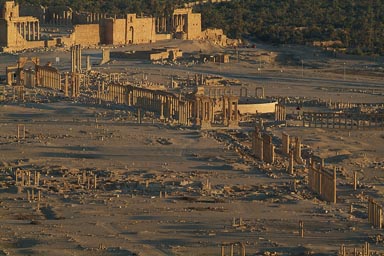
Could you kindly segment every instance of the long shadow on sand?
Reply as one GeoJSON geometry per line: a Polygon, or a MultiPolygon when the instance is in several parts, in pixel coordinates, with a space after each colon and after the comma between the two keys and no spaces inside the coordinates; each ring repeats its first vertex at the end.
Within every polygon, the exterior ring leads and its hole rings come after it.
{"type": "Polygon", "coordinates": [[[159,218],[155,216],[140,215],[138,216],[131,216],[130,219],[133,220],[154,220],[159,218]]]}
{"type": "Polygon", "coordinates": [[[19,239],[15,244],[17,247],[18,248],[29,248],[34,246],[38,244],[38,240],[34,239],[26,238],[21,238],[23,239],[19,239]]]}
{"type": "Polygon", "coordinates": [[[80,154],[70,153],[52,152],[44,152],[39,155],[43,157],[60,158],[65,158],[88,159],[102,159],[103,157],[103,155],[95,154],[80,154]]]}
{"type": "Polygon", "coordinates": [[[42,113],[25,113],[21,114],[7,114],[6,117],[13,119],[33,119],[47,117],[47,115],[42,113]]]}
{"type": "Polygon", "coordinates": [[[220,170],[232,170],[232,166],[226,164],[224,165],[215,166],[205,165],[201,165],[192,167],[193,169],[208,170],[213,170],[211,171],[220,170]]]}
{"type": "Polygon", "coordinates": [[[332,163],[334,164],[339,163],[347,159],[352,156],[349,154],[345,154],[343,155],[339,155],[327,158],[326,161],[328,163],[332,163]]]}

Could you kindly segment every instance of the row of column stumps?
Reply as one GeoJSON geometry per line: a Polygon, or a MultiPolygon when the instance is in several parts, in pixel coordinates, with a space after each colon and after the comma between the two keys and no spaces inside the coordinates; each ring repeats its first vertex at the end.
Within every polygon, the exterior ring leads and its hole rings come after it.
{"type": "Polygon", "coordinates": [[[264,161],[267,163],[273,164],[275,161],[275,147],[272,142],[272,136],[268,134],[261,131],[261,127],[256,126],[255,129],[253,136],[252,145],[253,153],[260,161],[264,161]]]}
{"type": "Polygon", "coordinates": [[[238,219],[235,217],[233,217],[232,222],[232,227],[240,227],[244,225],[242,217],[239,217],[238,219]]]}
{"type": "Polygon", "coordinates": [[[370,197],[368,200],[368,222],[374,227],[380,229],[382,228],[383,220],[383,210],[381,206],[370,197]]]}
{"type": "Polygon", "coordinates": [[[384,129],[384,114],[370,113],[333,113],[311,112],[303,112],[303,127],[314,127],[327,128],[350,129],[375,129],[384,129]]]}
{"type": "Polygon", "coordinates": [[[83,171],[82,174],[77,176],[77,181],[78,185],[87,185],[87,190],[90,190],[92,187],[95,191],[97,188],[97,176],[95,172],[92,176],[88,176],[86,171],[83,171]]]}
{"type": "MultiPolygon", "coordinates": [[[[259,160],[264,161],[268,163],[273,163],[275,158],[274,151],[274,146],[272,143],[272,136],[261,132],[259,127],[255,126],[255,131],[253,137],[252,145],[253,153],[259,160]]],[[[295,145],[291,150],[290,143],[290,139],[289,134],[283,133],[282,142],[282,151],[283,155],[285,155],[289,157],[288,173],[293,174],[294,172],[294,161],[299,164],[303,164],[304,162],[301,156],[301,139],[298,137],[295,138],[295,145]]]]}
{"type": "Polygon", "coordinates": [[[237,246],[239,247],[238,255],[242,256],[246,256],[246,251],[244,243],[240,242],[235,242],[237,243],[223,243],[221,246],[221,256],[234,256],[234,247],[237,246]],[[229,246],[229,254],[226,254],[226,248],[228,248],[229,246]]]}
{"type": "Polygon", "coordinates": [[[294,173],[294,162],[299,163],[297,164],[302,164],[305,162],[304,161],[301,155],[301,149],[302,145],[301,140],[299,137],[295,137],[293,146],[292,144],[291,146],[291,140],[290,135],[284,132],[282,134],[282,147],[281,147],[283,155],[288,156],[288,168],[287,170],[289,174],[293,175],[294,173]]]}
{"type": "MultiPolygon", "coordinates": [[[[310,189],[316,192],[321,196],[328,201],[335,203],[337,202],[336,173],[336,166],[333,170],[333,175],[328,173],[324,172],[324,159],[320,159],[320,166],[318,170],[316,167],[316,162],[314,159],[310,159],[309,178],[309,184],[310,189]],[[315,176],[315,172],[317,173],[315,176]]],[[[383,220],[383,212],[382,207],[371,198],[369,198],[368,203],[368,222],[377,228],[381,229],[383,220]]],[[[290,142],[288,133],[283,133],[282,144],[282,150],[285,154],[289,148],[290,142]]],[[[291,149],[289,152],[289,165],[288,169],[290,174],[293,174],[293,152],[291,149]]],[[[353,176],[353,190],[356,191],[358,183],[357,173],[358,172],[354,171],[353,176]]],[[[350,213],[354,212],[352,203],[350,206],[350,213]]],[[[296,148],[300,142],[300,141],[296,139],[296,148]]],[[[297,154],[296,158],[301,158],[301,155],[297,154]]]]}
{"type": "Polygon", "coordinates": [[[311,190],[319,195],[325,200],[329,202],[336,203],[337,201],[337,186],[336,171],[336,167],[333,168],[333,171],[326,170],[324,167],[324,159],[321,159],[320,166],[313,157],[310,160],[310,165],[308,171],[308,186],[311,190]]]}
{"type": "MultiPolygon", "coordinates": [[[[27,186],[31,186],[31,171],[22,170],[16,169],[14,173],[15,177],[15,183],[16,185],[27,186]],[[20,184],[19,185],[19,180],[18,178],[20,174],[21,176],[20,184]]],[[[34,171],[34,186],[38,187],[40,183],[40,172],[34,171]]]]}
{"type": "Polygon", "coordinates": [[[37,198],[35,198],[35,191],[34,193],[35,189],[33,187],[30,191],[28,188],[27,193],[27,201],[32,202],[30,201],[35,201],[37,199],[38,202],[42,201],[41,200],[41,190],[37,190],[37,198]]]}
{"type": "MultiPolygon", "coordinates": [[[[370,256],[371,252],[370,251],[370,244],[367,242],[365,242],[363,246],[362,244],[361,252],[358,251],[356,247],[354,248],[353,249],[353,256],[360,256],[358,255],[365,256],[370,256]]],[[[351,254],[347,253],[346,247],[343,243],[340,247],[338,254],[338,256],[346,256],[351,254]]]]}
{"type": "MultiPolygon", "coordinates": [[[[167,199],[168,198],[168,194],[167,191],[159,191],[159,198],[163,198],[167,199]]],[[[146,180],[145,183],[145,188],[147,189],[149,188],[149,184],[150,184],[149,180],[146,180]]]]}

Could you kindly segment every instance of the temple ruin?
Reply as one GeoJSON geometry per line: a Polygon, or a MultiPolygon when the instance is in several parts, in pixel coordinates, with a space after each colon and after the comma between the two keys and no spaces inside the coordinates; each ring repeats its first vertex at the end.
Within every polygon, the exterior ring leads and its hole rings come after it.
{"type": "Polygon", "coordinates": [[[227,41],[226,37],[222,31],[208,29],[202,32],[201,23],[201,13],[192,13],[192,8],[185,8],[175,9],[172,15],[155,18],[151,17],[138,16],[137,14],[127,14],[123,16],[110,16],[106,14],[97,13],[75,12],[71,8],[63,6],[47,7],[37,7],[28,5],[20,10],[19,5],[12,1],[8,1],[1,7],[0,26],[0,30],[8,32],[0,34],[0,47],[2,47],[2,51],[16,51],[25,49],[47,47],[59,45],[71,46],[80,44],[84,46],[96,46],[101,44],[116,45],[151,43],[158,41],[175,38],[187,40],[194,40],[201,39],[214,41],[221,45],[225,46],[227,41]],[[73,30],[69,34],[53,38],[47,34],[42,41],[41,26],[47,27],[70,28],[68,31],[73,30]],[[29,16],[20,16],[21,13],[29,16]]]}
{"type": "Polygon", "coordinates": [[[0,34],[0,45],[3,49],[3,51],[8,49],[19,50],[30,48],[44,47],[45,43],[40,40],[40,24],[38,19],[34,17],[30,16],[19,16],[19,5],[12,1],[6,1],[0,10],[0,31],[3,31],[0,34]]]}

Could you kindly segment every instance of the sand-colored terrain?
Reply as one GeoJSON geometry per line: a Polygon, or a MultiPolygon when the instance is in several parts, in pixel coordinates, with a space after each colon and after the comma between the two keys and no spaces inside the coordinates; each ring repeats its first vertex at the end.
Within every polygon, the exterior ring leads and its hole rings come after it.
{"type": "MultiPolygon", "coordinates": [[[[288,121],[288,127],[267,127],[274,134],[277,147],[277,164],[273,166],[265,164],[239,149],[238,145],[250,146],[252,128],[246,127],[239,131],[199,131],[165,124],[147,117],[142,124],[138,124],[134,112],[112,106],[84,105],[80,103],[66,101],[45,103],[0,104],[0,227],[1,231],[0,252],[8,255],[220,255],[221,243],[243,242],[249,255],[335,255],[343,243],[351,253],[355,247],[359,252],[366,241],[370,243],[371,251],[384,252],[381,230],[373,228],[367,222],[367,198],[372,195],[378,202],[383,203],[384,130],[345,130],[299,127],[300,122],[294,120],[288,121]],[[279,154],[282,131],[302,138],[304,157],[309,151],[324,158],[326,165],[342,167],[337,174],[338,202],[332,205],[323,201],[307,189],[307,175],[304,166],[295,165],[295,175],[286,173],[287,159],[279,154]],[[38,185],[23,186],[15,184],[14,173],[16,169],[42,173],[38,185]],[[17,124],[25,124],[26,138],[17,139],[17,124]],[[358,172],[359,187],[353,191],[352,180],[354,171],[358,172]],[[304,238],[299,235],[299,220],[304,222],[304,238]],[[233,218],[242,219],[242,225],[233,225],[233,218]],[[206,188],[207,181],[212,184],[210,191],[206,188]],[[37,199],[38,190],[42,199],[37,199]],[[93,183],[96,175],[96,189],[93,183]]],[[[358,73],[354,70],[364,66],[381,65],[380,59],[359,59],[343,56],[331,56],[312,48],[259,46],[255,49],[241,48],[237,63],[235,49],[223,49],[203,42],[185,43],[171,41],[157,46],[179,45],[184,52],[225,51],[233,55],[233,62],[228,64],[155,65],[139,60],[116,60],[106,65],[93,67],[101,71],[144,73],[155,83],[168,83],[171,76],[185,77],[196,73],[215,74],[239,80],[252,91],[255,86],[264,86],[268,96],[319,98],[326,100],[356,103],[384,103],[382,80],[380,70],[372,67],[358,73]],[[278,55],[273,63],[258,63],[259,51],[274,51],[278,55]]],[[[38,53],[42,61],[52,61],[59,55],[62,69],[68,69],[69,52],[38,53]]],[[[15,61],[18,56],[0,55],[0,76],[5,66],[15,61]]],[[[100,50],[88,49],[83,54],[91,54],[92,62],[97,62],[100,50]]],[[[155,45],[130,46],[126,50],[145,50],[155,45]]],[[[37,53],[23,53],[32,56],[37,53]]]]}

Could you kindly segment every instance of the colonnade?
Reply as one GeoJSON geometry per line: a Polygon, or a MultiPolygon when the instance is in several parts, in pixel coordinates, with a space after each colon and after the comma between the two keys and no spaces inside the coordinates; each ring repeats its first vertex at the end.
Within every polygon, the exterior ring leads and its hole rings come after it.
{"type": "Polygon", "coordinates": [[[72,25],[73,12],[68,10],[64,10],[59,13],[54,12],[50,15],[48,23],[51,25],[56,25],[54,26],[61,25],[72,25]]]}
{"type": "Polygon", "coordinates": [[[80,93],[81,78],[82,74],[78,73],[72,73],[71,76],[71,97],[74,98],[79,97],[80,93]]]}
{"type": "Polygon", "coordinates": [[[105,88],[104,84],[98,86],[98,90],[97,95],[98,99],[109,102],[112,102],[116,104],[128,104],[127,96],[127,87],[122,85],[116,84],[111,84],[106,87],[108,88],[105,88]]]}
{"type": "Polygon", "coordinates": [[[205,128],[210,128],[212,124],[220,123],[225,126],[230,127],[237,127],[239,119],[238,110],[238,97],[230,96],[222,96],[215,99],[220,101],[222,107],[221,112],[220,110],[221,115],[218,120],[216,120],[215,113],[216,108],[214,108],[217,103],[214,98],[208,96],[200,95],[195,95],[196,99],[194,103],[194,111],[193,116],[195,117],[196,125],[205,128]]]}
{"type": "MultiPolygon", "coordinates": [[[[15,183],[16,185],[27,186],[32,186],[31,179],[32,178],[31,171],[26,170],[22,170],[16,169],[14,173],[15,183]]],[[[33,181],[34,181],[33,185],[35,186],[39,186],[40,182],[40,176],[41,176],[40,172],[34,171],[33,176],[33,181]]]]}
{"type": "Polygon", "coordinates": [[[17,30],[17,31],[25,40],[30,41],[36,41],[40,40],[40,28],[39,21],[37,20],[35,21],[27,21],[15,22],[14,24],[17,30]]]}
{"type": "Polygon", "coordinates": [[[286,107],[284,105],[280,104],[276,104],[275,107],[275,121],[285,121],[286,119],[286,107]]]}
{"type": "Polygon", "coordinates": [[[172,18],[172,21],[174,32],[186,32],[188,31],[185,31],[185,27],[187,16],[188,15],[180,14],[174,14],[172,18]]]}
{"type": "Polygon", "coordinates": [[[223,244],[221,246],[221,256],[234,256],[234,250],[235,246],[237,246],[239,247],[238,254],[240,256],[245,256],[246,254],[246,250],[244,244],[240,242],[235,243],[223,244]],[[226,248],[228,248],[229,246],[229,254],[226,254],[226,248]]]}
{"type": "MultiPolygon", "coordinates": [[[[86,23],[90,24],[99,23],[102,19],[106,18],[106,14],[98,13],[87,13],[82,15],[86,15],[86,23]]],[[[81,15],[83,14],[78,14],[81,15]]]]}
{"type": "Polygon", "coordinates": [[[112,102],[116,104],[124,104],[135,107],[154,112],[159,114],[160,119],[178,119],[180,124],[189,125],[192,117],[192,102],[187,100],[180,100],[176,95],[162,91],[153,90],[137,87],[131,85],[111,84],[107,86],[103,85],[99,85],[97,96],[98,99],[103,101],[112,102]]]}
{"type": "Polygon", "coordinates": [[[81,45],[74,45],[70,48],[71,54],[71,72],[77,72],[81,73],[82,69],[82,52],[81,45]]]}
{"type": "Polygon", "coordinates": [[[24,85],[29,88],[33,88],[37,85],[36,82],[36,71],[32,69],[27,69],[25,70],[24,71],[24,85]]]}
{"type": "Polygon", "coordinates": [[[329,202],[336,203],[337,201],[337,191],[336,184],[337,186],[336,177],[336,169],[334,166],[333,172],[324,168],[323,162],[321,162],[319,166],[314,159],[311,159],[311,163],[308,172],[308,185],[311,190],[316,193],[320,195],[320,197],[329,202]]]}
{"type": "Polygon", "coordinates": [[[168,18],[163,16],[164,17],[158,17],[156,20],[156,32],[159,33],[167,33],[168,31],[168,27],[167,29],[168,23],[168,18]]]}
{"type": "Polygon", "coordinates": [[[369,198],[368,201],[368,222],[374,226],[375,227],[380,229],[382,228],[383,216],[382,218],[383,211],[382,207],[376,202],[371,198],[369,198]]]}
{"type": "Polygon", "coordinates": [[[38,85],[44,87],[60,90],[61,90],[61,75],[56,68],[55,68],[48,66],[37,66],[37,77],[38,85]]]}
{"type": "Polygon", "coordinates": [[[364,129],[379,128],[384,129],[384,114],[372,113],[331,113],[309,112],[303,112],[303,126],[306,127],[334,128],[355,129],[364,129]]]}
{"type": "Polygon", "coordinates": [[[179,101],[179,109],[178,113],[179,115],[178,119],[180,124],[183,124],[188,126],[191,124],[192,110],[192,102],[188,101],[179,101]]]}
{"type": "Polygon", "coordinates": [[[82,74],[77,73],[73,73],[69,74],[68,72],[66,73],[64,73],[64,89],[63,87],[64,93],[64,97],[70,97],[69,92],[71,92],[71,97],[74,98],[79,97],[80,95],[80,90],[81,78],[82,74]]]}
{"type": "Polygon", "coordinates": [[[252,145],[253,153],[260,161],[264,161],[271,164],[274,163],[275,159],[275,147],[272,142],[272,136],[268,134],[264,133],[262,133],[256,126],[253,136],[252,145]]]}
{"type": "Polygon", "coordinates": [[[220,124],[234,128],[238,126],[238,98],[233,96],[224,96],[220,97],[222,109],[219,109],[221,116],[217,121],[215,117],[214,99],[208,96],[196,95],[190,98],[182,98],[168,92],[143,88],[130,85],[114,84],[110,84],[106,86],[103,84],[98,86],[97,99],[103,101],[112,102],[116,104],[124,104],[135,107],[154,112],[159,114],[160,119],[173,119],[184,125],[188,125],[192,124],[202,128],[210,128],[212,124],[220,124]]]}

